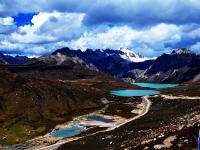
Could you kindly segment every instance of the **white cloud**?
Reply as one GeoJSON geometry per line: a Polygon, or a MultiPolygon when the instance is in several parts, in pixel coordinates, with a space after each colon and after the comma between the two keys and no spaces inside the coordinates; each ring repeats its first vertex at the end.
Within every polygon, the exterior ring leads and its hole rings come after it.
{"type": "Polygon", "coordinates": [[[197,43],[191,46],[190,49],[194,51],[195,53],[200,54],[200,42],[197,42],[197,43]]]}
{"type": "Polygon", "coordinates": [[[122,26],[118,27],[108,28],[103,31],[96,33],[93,31],[88,31],[83,34],[78,40],[73,40],[65,44],[72,48],[85,50],[85,49],[89,48],[96,49],[103,49],[108,48],[117,49],[121,47],[128,47],[133,49],[141,53],[151,55],[155,55],[157,50],[164,50],[166,42],[167,43],[175,43],[180,41],[181,39],[181,32],[178,26],[173,25],[163,24],[163,23],[144,30],[137,30],[133,29],[130,27],[126,26],[122,26]]]}
{"type": "Polygon", "coordinates": [[[160,23],[162,24],[157,25],[153,27],[149,30],[140,32],[140,35],[138,35],[143,37],[140,40],[144,41],[151,44],[158,44],[158,42],[175,42],[180,41],[181,37],[180,36],[180,31],[179,27],[178,27],[175,25],[160,23]]]}
{"type": "Polygon", "coordinates": [[[190,47],[198,52],[198,42],[200,38],[200,17],[197,15],[200,10],[200,0],[164,0],[166,1],[156,0],[152,1],[146,0],[127,0],[126,3],[122,0],[109,0],[105,1],[101,0],[85,0],[84,3],[79,0],[6,0],[0,0],[0,18],[0,32],[0,50],[21,51],[27,54],[35,54],[37,55],[47,53],[61,47],[68,46],[74,49],[83,49],[90,48],[94,49],[99,48],[110,48],[117,49],[120,47],[128,47],[144,55],[157,55],[161,53],[170,51],[173,48],[177,46],[182,46],[190,47]],[[19,27],[16,27],[13,18],[8,16],[13,16],[19,13],[30,13],[32,12],[39,13],[31,19],[32,24],[19,27]],[[115,27],[107,27],[109,23],[111,26],[115,27]]]}
{"type": "Polygon", "coordinates": [[[101,48],[99,49],[111,48],[115,49],[120,47],[129,46],[131,45],[131,42],[133,38],[133,32],[134,32],[130,27],[124,26],[122,27],[115,27],[111,29],[106,29],[106,31],[102,32],[96,33],[92,31],[86,31],[79,39],[75,40],[69,42],[70,47],[74,47],[76,49],[80,49],[84,50],[88,48],[96,49],[101,48]]]}
{"type": "Polygon", "coordinates": [[[16,42],[21,43],[43,44],[53,42],[60,41],[58,40],[70,39],[78,36],[80,35],[82,31],[81,27],[84,14],[64,13],[52,12],[54,13],[40,13],[34,16],[31,21],[33,25],[27,25],[19,27],[19,31],[12,34],[12,37],[16,42]]]}
{"type": "Polygon", "coordinates": [[[162,23],[147,29],[138,30],[125,25],[123,26],[116,26],[111,28],[106,25],[97,26],[92,28],[88,28],[83,25],[82,21],[84,17],[84,14],[64,13],[52,12],[54,13],[43,13],[45,12],[37,14],[31,19],[32,25],[27,25],[19,27],[17,31],[10,35],[9,40],[1,42],[1,48],[6,48],[13,50],[20,50],[25,53],[29,53],[37,55],[49,53],[58,48],[65,47],[65,46],[70,47],[73,49],[79,49],[84,50],[88,48],[95,49],[103,49],[108,48],[117,49],[121,47],[126,47],[131,48],[137,52],[147,55],[151,56],[155,55],[165,48],[165,43],[175,43],[181,40],[181,32],[179,27],[175,25],[166,24],[162,23]]]}
{"type": "Polygon", "coordinates": [[[195,29],[188,33],[188,36],[194,39],[196,38],[200,38],[200,28],[196,28],[198,29],[195,29]]]}
{"type": "MultiPolygon", "coordinates": [[[[186,36],[186,35],[190,38],[196,38],[199,32],[198,27],[193,28],[193,27],[180,26],[172,24],[161,23],[147,28],[138,29],[131,26],[125,25],[110,27],[106,24],[95,26],[89,27],[85,26],[82,22],[84,18],[85,14],[81,13],[63,13],[54,11],[53,13],[47,12],[41,12],[34,16],[31,21],[33,25],[27,25],[21,26],[11,34],[8,34],[0,37],[0,49],[11,51],[18,51],[25,54],[34,55],[39,55],[43,54],[50,53],[58,48],[65,47],[69,47],[73,49],[79,49],[84,50],[88,48],[95,49],[103,49],[108,48],[117,49],[121,47],[127,47],[146,56],[152,57],[158,55],[162,53],[171,51],[171,48],[165,45],[176,45],[176,43],[181,42],[182,38],[186,36]]],[[[13,19],[7,19],[7,21],[1,21],[5,24],[13,24],[13,19]]],[[[195,47],[193,44],[193,49],[195,47]]]]}
{"type": "Polygon", "coordinates": [[[0,17],[0,34],[4,34],[6,37],[6,34],[9,34],[15,31],[17,28],[14,23],[14,19],[11,17],[3,17],[5,18],[0,17]]]}
{"type": "Polygon", "coordinates": [[[3,18],[0,18],[0,25],[7,25],[5,26],[9,25],[13,25],[14,23],[14,19],[11,17],[7,17],[3,18]]]}

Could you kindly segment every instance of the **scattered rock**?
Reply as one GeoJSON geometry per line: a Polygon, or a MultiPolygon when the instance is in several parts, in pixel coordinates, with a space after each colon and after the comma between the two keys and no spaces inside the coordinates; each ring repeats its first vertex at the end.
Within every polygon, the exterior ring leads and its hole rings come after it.
{"type": "Polygon", "coordinates": [[[171,136],[167,138],[163,141],[163,145],[164,144],[166,148],[170,148],[173,144],[171,143],[177,139],[177,137],[175,136],[171,136]]]}
{"type": "Polygon", "coordinates": [[[7,139],[7,136],[3,136],[2,139],[5,140],[7,139]]]}
{"type": "Polygon", "coordinates": [[[188,143],[188,139],[186,139],[185,138],[184,143],[188,143]]]}
{"type": "Polygon", "coordinates": [[[18,143],[20,140],[17,138],[15,141],[18,143]]]}
{"type": "Polygon", "coordinates": [[[105,97],[100,99],[103,104],[108,104],[109,102],[105,97]]]}
{"type": "Polygon", "coordinates": [[[165,145],[161,144],[157,144],[159,145],[154,145],[154,149],[159,150],[165,148],[165,145]]]}

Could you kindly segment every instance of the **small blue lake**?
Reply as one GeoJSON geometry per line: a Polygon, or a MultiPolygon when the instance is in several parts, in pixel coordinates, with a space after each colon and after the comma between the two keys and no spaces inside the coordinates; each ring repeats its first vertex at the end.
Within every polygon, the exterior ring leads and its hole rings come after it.
{"type": "Polygon", "coordinates": [[[54,137],[59,138],[66,137],[70,137],[75,135],[86,130],[86,128],[85,127],[73,125],[73,126],[68,127],[63,129],[60,129],[56,131],[51,135],[54,137]]]}
{"type": "Polygon", "coordinates": [[[157,89],[166,88],[170,88],[175,87],[179,84],[167,84],[155,83],[151,83],[137,82],[139,83],[134,83],[132,84],[137,85],[142,87],[153,88],[157,89]]]}
{"type": "Polygon", "coordinates": [[[111,94],[117,96],[127,97],[134,96],[139,96],[154,95],[159,94],[159,91],[151,90],[113,90],[112,92],[111,90],[111,94]]]}
{"type": "Polygon", "coordinates": [[[114,121],[111,119],[107,119],[103,117],[94,115],[92,115],[88,117],[89,120],[93,120],[98,121],[105,123],[111,123],[114,121]]]}

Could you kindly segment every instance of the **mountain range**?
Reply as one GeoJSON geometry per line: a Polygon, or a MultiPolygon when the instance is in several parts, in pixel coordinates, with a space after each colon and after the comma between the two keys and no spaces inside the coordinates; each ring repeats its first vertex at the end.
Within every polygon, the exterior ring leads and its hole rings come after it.
{"type": "Polygon", "coordinates": [[[14,57],[1,54],[0,59],[1,64],[40,64],[51,63],[52,65],[56,65],[63,64],[64,60],[71,57],[76,58],[76,61],[82,62],[82,66],[86,66],[91,69],[100,71],[115,77],[124,79],[124,80],[128,81],[132,80],[137,81],[151,82],[168,83],[178,83],[190,81],[194,81],[199,80],[200,68],[200,55],[196,55],[191,51],[185,48],[174,50],[169,54],[163,54],[157,58],[151,59],[145,57],[130,50],[126,48],[121,48],[117,50],[108,49],[102,50],[98,49],[96,50],[88,49],[85,51],[77,50],[73,50],[67,47],[54,51],[51,55],[49,55],[31,59],[25,56],[16,56],[14,57]]]}
{"type": "Polygon", "coordinates": [[[53,56],[59,53],[66,56],[76,57],[80,58],[89,64],[93,64],[99,70],[106,73],[119,78],[130,78],[136,81],[154,82],[169,83],[178,83],[190,81],[194,80],[199,75],[200,71],[200,55],[196,55],[191,51],[187,49],[179,49],[175,50],[170,54],[164,54],[155,59],[149,59],[135,53],[127,49],[113,50],[109,49],[101,50],[92,50],[88,49],[85,51],[79,51],[71,50],[68,48],[62,48],[52,53],[53,56]]]}
{"type": "Polygon", "coordinates": [[[5,55],[4,54],[0,52],[0,64],[23,64],[29,61],[29,58],[26,56],[20,56],[18,55],[14,57],[13,56],[5,55]]]}
{"type": "Polygon", "coordinates": [[[105,99],[110,102],[122,99],[111,96],[110,91],[114,89],[128,89],[132,88],[143,89],[143,88],[123,82],[121,79],[129,81],[129,79],[137,81],[154,82],[181,83],[191,81],[199,81],[200,67],[200,56],[193,53],[186,49],[179,49],[169,54],[164,54],[155,59],[148,59],[127,49],[111,50],[113,49],[97,50],[86,49],[86,51],[74,50],[67,48],[63,48],[57,50],[51,54],[37,58],[29,58],[25,56],[18,56],[14,57],[1,54],[0,57],[1,62],[0,67],[0,125],[4,128],[0,130],[0,137],[3,137],[0,143],[2,145],[7,145],[22,142],[37,136],[48,132],[56,125],[71,120],[73,116],[92,111],[103,106],[105,99]]]}
{"type": "Polygon", "coordinates": [[[176,51],[174,51],[170,54],[164,54],[157,58],[152,65],[141,74],[138,76],[136,80],[138,80],[148,82],[153,82],[172,83],[182,83],[184,82],[197,80],[197,78],[200,74],[200,55],[197,55],[186,49],[179,49],[176,51]]]}

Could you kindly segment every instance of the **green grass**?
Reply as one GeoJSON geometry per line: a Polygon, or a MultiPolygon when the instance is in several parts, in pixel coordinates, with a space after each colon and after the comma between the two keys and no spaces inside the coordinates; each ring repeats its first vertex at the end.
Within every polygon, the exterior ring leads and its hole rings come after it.
{"type": "Polygon", "coordinates": [[[41,133],[45,131],[47,129],[44,127],[39,127],[35,130],[37,133],[41,133]]]}
{"type": "Polygon", "coordinates": [[[0,145],[4,146],[8,146],[9,145],[18,143],[26,141],[29,139],[30,139],[38,134],[42,133],[47,129],[44,127],[38,127],[37,129],[33,129],[32,127],[25,125],[17,124],[15,125],[14,125],[9,128],[0,128],[0,145]]]}

